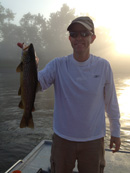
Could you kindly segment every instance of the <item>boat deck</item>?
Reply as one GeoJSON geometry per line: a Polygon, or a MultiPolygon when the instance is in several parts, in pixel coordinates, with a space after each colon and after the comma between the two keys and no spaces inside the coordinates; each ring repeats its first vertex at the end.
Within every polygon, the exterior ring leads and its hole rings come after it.
{"type": "MultiPolygon", "coordinates": [[[[45,141],[43,140],[33,149],[31,153],[30,153],[22,160],[20,160],[14,164],[11,168],[6,171],[5,173],[11,173],[15,170],[20,170],[22,173],[49,173],[50,165],[50,158],[51,146],[52,142],[50,141],[45,141]],[[40,168],[45,171],[42,171],[40,172],[40,168]]],[[[109,150],[106,150],[105,155],[106,161],[106,165],[104,173],[129,173],[130,171],[130,163],[129,165],[130,157],[130,153],[128,152],[118,152],[114,154],[109,150]]],[[[74,173],[78,173],[76,166],[74,170],[74,173]]]]}

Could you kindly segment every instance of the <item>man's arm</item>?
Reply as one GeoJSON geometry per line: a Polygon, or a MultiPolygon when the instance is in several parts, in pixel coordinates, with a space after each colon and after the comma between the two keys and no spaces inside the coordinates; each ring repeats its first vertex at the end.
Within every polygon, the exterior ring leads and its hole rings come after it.
{"type": "Polygon", "coordinates": [[[110,66],[109,65],[107,69],[106,67],[107,74],[106,77],[105,94],[105,108],[107,115],[109,119],[110,125],[111,136],[110,143],[110,149],[115,148],[112,151],[113,153],[119,151],[121,143],[120,136],[120,114],[118,102],[116,92],[113,76],[113,74],[110,66]]]}

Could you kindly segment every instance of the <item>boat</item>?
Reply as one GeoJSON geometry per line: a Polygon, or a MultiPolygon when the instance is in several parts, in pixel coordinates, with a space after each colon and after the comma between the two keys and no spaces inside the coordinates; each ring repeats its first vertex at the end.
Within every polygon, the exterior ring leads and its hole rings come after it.
{"type": "MultiPolygon", "coordinates": [[[[12,167],[8,169],[5,173],[45,173],[50,173],[50,158],[52,141],[48,140],[42,140],[26,157],[22,160],[18,160],[12,167]]],[[[129,173],[130,171],[130,166],[129,162],[130,158],[130,152],[122,151],[120,151],[116,153],[112,153],[112,151],[108,149],[104,149],[107,151],[105,152],[106,166],[104,172],[105,173],[129,173]]],[[[76,165],[72,173],[78,173],[78,171],[76,165]]]]}

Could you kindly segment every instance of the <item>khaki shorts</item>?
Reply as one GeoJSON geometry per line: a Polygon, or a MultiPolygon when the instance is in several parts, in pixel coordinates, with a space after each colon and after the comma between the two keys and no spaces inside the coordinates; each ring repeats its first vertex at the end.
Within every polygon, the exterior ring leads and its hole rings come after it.
{"type": "Polygon", "coordinates": [[[104,171],[105,164],[104,153],[104,138],[101,138],[96,140],[85,142],[75,142],[66,140],[54,134],[53,137],[53,141],[51,153],[51,159],[50,157],[51,163],[51,173],[72,173],[75,166],[75,163],[77,159],[77,166],[79,173],[103,173],[104,171]]]}

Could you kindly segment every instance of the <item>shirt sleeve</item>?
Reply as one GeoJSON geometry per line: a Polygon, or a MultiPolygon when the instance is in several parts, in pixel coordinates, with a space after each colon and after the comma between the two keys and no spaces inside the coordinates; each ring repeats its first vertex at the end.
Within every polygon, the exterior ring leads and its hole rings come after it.
{"type": "Polygon", "coordinates": [[[55,73],[56,75],[55,70],[56,70],[55,65],[56,67],[55,62],[55,60],[50,61],[47,65],[46,65],[44,69],[38,72],[38,80],[41,86],[42,90],[44,90],[48,88],[54,83],[55,79],[55,73]]]}
{"type": "Polygon", "coordinates": [[[105,110],[109,119],[110,125],[111,136],[118,137],[120,137],[120,114],[119,107],[118,103],[117,98],[115,87],[114,81],[113,79],[113,75],[110,65],[108,65],[106,69],[106,82],[104,92],[105,92],[104,96],[105,94],[105,110]]]}

